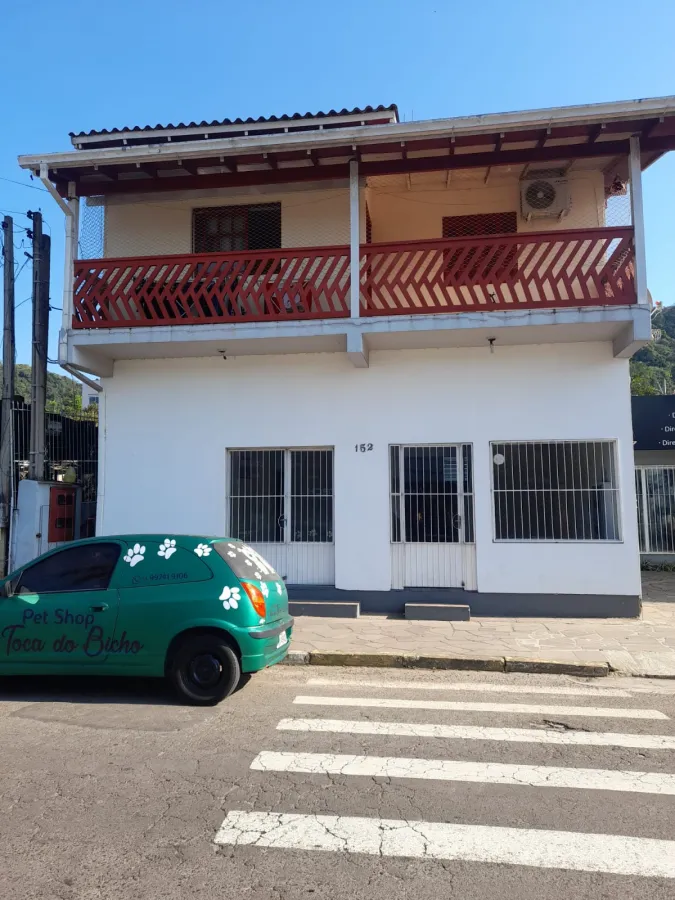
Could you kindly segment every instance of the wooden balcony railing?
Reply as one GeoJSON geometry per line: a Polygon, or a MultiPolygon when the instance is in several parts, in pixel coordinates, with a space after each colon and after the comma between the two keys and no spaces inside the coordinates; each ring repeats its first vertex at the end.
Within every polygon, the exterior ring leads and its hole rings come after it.
{"type": "MultiPolygon", "coordinates": [[[[633,228],[598,228],[366,245],[361,247],[360,313],[365,316],[454,312],[482,309],[544,308],[635,303],[633,228]]],[[[350,259],[348,246],[212,254],[80,260],[74,266],[74,328],[97,328],[343,318],[350,315],[350,259]]]]}
{"type": "Polygon", "coordinates": [[[361,268],[361,294],[362,314],[370,316],[400,314],[445,313],[481,309],[541,308],[635,303],[633,228],[628,227],[552,231],[540,233],[521,233],[482,237],[374,244],[362,247],[361,268]]]}
{"type": "Polygon", "coordinates": [[[232,253],[77,260],[74,267],[74,307],[73,328],[100,328],[233,322],[252,322],[295,319],[323,319],[349,315],[349,247],[321,247],[232,253]]]}

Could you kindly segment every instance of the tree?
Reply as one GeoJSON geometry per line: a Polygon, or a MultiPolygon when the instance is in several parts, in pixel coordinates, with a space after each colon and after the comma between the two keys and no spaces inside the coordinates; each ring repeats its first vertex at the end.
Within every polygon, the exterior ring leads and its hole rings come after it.
{"type": "MultiPolygon", "coordinates": [[[[46,411],[76,418],[84,418],[94,421],[98,421],[98,406],[94,404],[82,409],[82,395],[80,382],[74,379],[51,372],[47,372],[47,390],[46,411]]],[[[30,402],[31,392],[31,366],[24,364],[16,364],[15,369],[15,396],[26,402],[30,402]]],[[[2,371],[2,366],[0,362],[0,378],[2,371]]]]}
{"type": "Polygon", "coordinates": [[[635,355],[631,361],[631,392],[635,395],[652,395],[675,392],[675,305],[664,308],[653,316],[652,323],[654,331],[660,332],[658,339],[652,341],[635,355]]]}

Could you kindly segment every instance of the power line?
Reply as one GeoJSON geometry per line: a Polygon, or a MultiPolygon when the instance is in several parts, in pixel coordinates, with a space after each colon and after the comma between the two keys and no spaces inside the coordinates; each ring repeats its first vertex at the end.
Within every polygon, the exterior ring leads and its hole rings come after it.
{"type": "Polygon", "coordinates": [[[15,184],[23,187],[48,193],[47,189],[34,185],[28,184],[12,179],[0,175],[0,180],[15,184]]]}

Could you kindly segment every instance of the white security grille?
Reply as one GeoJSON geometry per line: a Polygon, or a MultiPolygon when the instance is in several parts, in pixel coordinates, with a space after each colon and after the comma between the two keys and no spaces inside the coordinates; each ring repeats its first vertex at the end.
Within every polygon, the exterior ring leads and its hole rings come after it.
{"type": "Polygon", "coordinates": [[[548,442],[495,442],[491,443],[495,534],[496,541],[620,541],[619,494],[615,457],[615,441],[552,441],[548,442]]]}
{"type": "Polygon", "coordinates": [[[333,504],[333,450],[323,449],[257,449],[233,450],[229,452],[229,534],[250,543],[291,584],[334,584],[333,504]]]}
{"type": "Polygon", "coordinates": [[[640,553],[675,553],[675,467],[671,466],[636,467],[636,483],[637,497],[640,553]]]}
{"type": "Polygon", "coordinates": [[[390,447],[391,503],[391,543],[469,543],[474,541],[472,460],[470,444],[461,445],[415,446],[394,445],[390,447]]]}
{"type": "Polygon", "coordinates": [[[333,451],[329,449],[230,450],[230,535],[250,543],[274,543],[307,542],[333,543],[333,451]]]}

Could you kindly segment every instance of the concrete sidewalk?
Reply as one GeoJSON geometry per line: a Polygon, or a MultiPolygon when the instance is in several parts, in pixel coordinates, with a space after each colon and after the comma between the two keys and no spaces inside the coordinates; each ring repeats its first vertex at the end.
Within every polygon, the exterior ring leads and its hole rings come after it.
{"type": "MultiPolygon", "coordinates": [[[[588,669],[588,674],[606,674],[608,669],[630,675],[675,678],[675,573],[643,572],[643,614],[640,620],[608,619],[473,618],[470,622],[426,622],[367,615],[359,619],[296,618],[290,661],[307,662],[309,653],[317,654],[312,662],[340,665],[339,654],[381,655],[380,665],[415,665],[414,656],[426,657],[426,665],[434,658],[447,661],[447,667],[461,667],[464,659],[467,668],[485,661],[483,668],[518,669],[518,662],[509,663],[504,660],[520,660],[525,667],[529,660],[541,672],[552,662],[565,664],[559,671],[578,669],[581,675],[585,664],[601,664],[605,671],[588,669]]],[[[355,664],[345,658],[342,664],[355,664]]]]}

